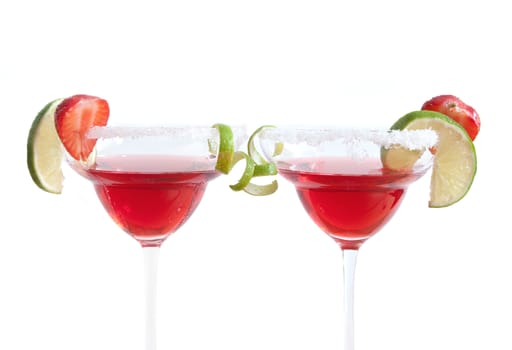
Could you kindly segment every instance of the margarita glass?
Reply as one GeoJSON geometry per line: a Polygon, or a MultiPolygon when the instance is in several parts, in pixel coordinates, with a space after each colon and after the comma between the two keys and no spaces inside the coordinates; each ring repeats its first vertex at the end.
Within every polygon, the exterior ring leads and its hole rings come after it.
{"type": "MultiPolygon", "coordinates": [[[[200,202],[208,183],[220,174],[215,168],[218,156],[219,134],[218,128],[196,126],[148,127],[110,126],[108,127],[93,127],[88,133],[88,138],[97,140],[95,149],[87,161],[78,161],[68,156],[68,161],[73,169],[92,183],[99,199],[106,211],[117,225],[140,243],[144,251],[146,306],[146,350],[156,350],[156,289],[158,257],[160,246],[170,235],[181,227],[192,214],[200,202]]],[[[242,130],[235,129],[235,143],[241,144],[242,130]]]]}
{"type": "MultiPolygon", "coordinates": [[[[430,130],[395,131],[310,127],[305,128],[289,126],[263,129],[258,136],[256,145],[268,160],[276,163],[280,175],[291,182],[295,187],[303,206],[313,221],[339,245],[343,253],[344,275],[344,350],[354,350],[354,285],[355,267],[359,249],[365,241],[380,230],[395,213],[403,199],[409,185],[424,175],[432,165],[433,155],[427,150],[437,143],[437,134],[430,130]],[[388,150],[394,148],[393,154],[402,156],[402,168],[393,170],[384,167],[382,161],[388,150]]],[[[395,164],[401,163],[394,159],[395,164]]]]}

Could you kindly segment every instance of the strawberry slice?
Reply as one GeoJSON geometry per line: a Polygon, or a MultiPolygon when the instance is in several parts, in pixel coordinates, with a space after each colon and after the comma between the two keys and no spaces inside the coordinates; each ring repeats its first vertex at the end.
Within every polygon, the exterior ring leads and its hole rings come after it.
{"type": "Polygon", "coordinates": [[[478,114],[474,108],[465,103],[458,97],[451,95],[439,95],[425,102],[421,109],[439,112],[449,117],[464,127],[471,139],[474,140],[479,132],[480,128],[480,119],[478,114]]]}
{"type": "Polygon", "coordinates": [[[57,108],[55,114],[55,123],[57,132],[62,143],[67,151],[74,159],[85,161],[93,149],[96,143],[96,139],[88,139],[86,135],[89,129],[94,126],[106,126],[109,115],[109,106],[106,100],[93,96],[80,94],[72,96],[62,101],[57,108]]]}

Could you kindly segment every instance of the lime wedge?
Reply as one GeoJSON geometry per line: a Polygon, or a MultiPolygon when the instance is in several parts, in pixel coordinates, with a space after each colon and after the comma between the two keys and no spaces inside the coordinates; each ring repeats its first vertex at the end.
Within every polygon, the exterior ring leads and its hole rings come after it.
{"type": "MultiPolygon", "coordinates": [[[[435,156],[432,170],[429,207],[447,207],[461,200],[468,192],[473,182],[477,168],[477,158],[474,144],[463,127],[442,113],[424,110],[411,112],[399,119],[391,128],[400,130],[431,129],[437,132],[439,139],[438,143],[434,150],[435,156]]],[[[394,168],[411,166],[421,154],[416,151],[410,151],[399,148],[388,149],[382,159],[385,167],[394,168]]]]}
{"type": "Polygon", "coordinates": [[[50,193],[58,194],[62,192],[62,185],[64,178],[61,168],[61,164],[63,156],[63,150],[61,142],[56,131],[54,118],[55,110],[63,99],[57,99],[47,104],[38,114],[33,122],[29,132],[27,144],[27,163],[30,174],[35,184],[42,189],[50,193]]]}

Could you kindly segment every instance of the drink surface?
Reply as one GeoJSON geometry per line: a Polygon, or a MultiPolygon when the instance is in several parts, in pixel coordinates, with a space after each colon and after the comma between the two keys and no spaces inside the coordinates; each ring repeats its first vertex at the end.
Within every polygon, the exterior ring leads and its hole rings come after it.
{"type": "Polygon", "coordinates": [[[129,156],[119,156],[97,157],[95,166],[86,170],[78,169],[81,174],[93,182],[98,197],[111,218],[124,230],[145,246],[159,246],[169,235],[177,230],[191,215],[199,203],[209,181],[219,174],[208,165],[209,160],[196,157],[185,157],[157,155],[153,156],[143,155],[131,155],[129,156]]]}
{"type": "Polygon", "coordinates": [[[361,161],[343,158],[317,158],[313,159],[298,159],[279,164],[279,173],[294,184],[302,204],[310,216],[321,229],[328,234],[344,249],[357,249],[371,236],[384,226],[397,210],[410,183],[421,177],[424,173],[390,171],[382,168],[381,164],[379,159],[361,161]]]}

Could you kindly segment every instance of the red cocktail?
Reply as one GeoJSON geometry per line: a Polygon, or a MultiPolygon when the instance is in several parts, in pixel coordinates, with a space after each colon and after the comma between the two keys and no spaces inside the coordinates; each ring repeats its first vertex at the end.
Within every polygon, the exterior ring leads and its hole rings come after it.
{"type": "Polygon", "coordinates": [[[295,185],[299,197],[304,207],[310,216],[318,226],[340,244],[343,249],[358,249],[370,237],[386,224],[398,208],[407,189],[408,185],[423,175],[424,171],[406,171],[400,172],[390,171],[382,167],[380,160],[366,160],[361,162],[348,159],[332,158],[293,160],[294,165],[285,167],[280,169],[280,174],[295,185]],[[311,170],[292,170],[294,168],[311,170]]]}
{"type": "Polygon", "coordinates": [[[267,159],[276,163],[279,173],[293,184],[306,211],[316,224],[339,244],[343,252],[344,262],[345,316],[344,350],[354,350],[353,308],[354,276],[358,250],[365,241],[380,230],[395,213],[403,199],[409,185],[427,172],[432,163],[432,154],[427,150],[437,143],[437,134],[430,130],[400,131],[350,130],[331,128],[308,128],[287,127],[283,128],[268,128],[258,135],[258,146],[263,152],[267,159]],[[396,152],[389,154],[386,150],[399,148],[405,159],[393,163],[403,165],[400,169],[391,169],[383,165],[382,158],[386,156],[395,156],[396,152]]]}
{"type": "Polygon", "coordinates": [[[91,182],[101,203],[116,224],[139,242],[143,248],[145,265],[146,285],[146,350],[156,350],[156,273],[160,247],[166,238],[181,227],[190,217],[200,202],[206,189],[208,182],[219,175],[216,169],[219,135],[217,129],[209,127],[94,127],[88,132],[88,137],[97,141],[92,154],[85,160],[68,159],[72,168],[91,182]]]}
{"type": "Polygon", "coordinates": [[[119,156],[97,157],[95,166],[87,169],[77,169],[81,174],[93,182],[98,197],[111,218],[124,230],[140,242],[143,247],[160,246],[167,237],[185,223],[200,202],[209,181],[219,175],[214,169],[193,170],[199,165],[208,163],[200,157],[135,155],[135,156],[119,156]]]}

